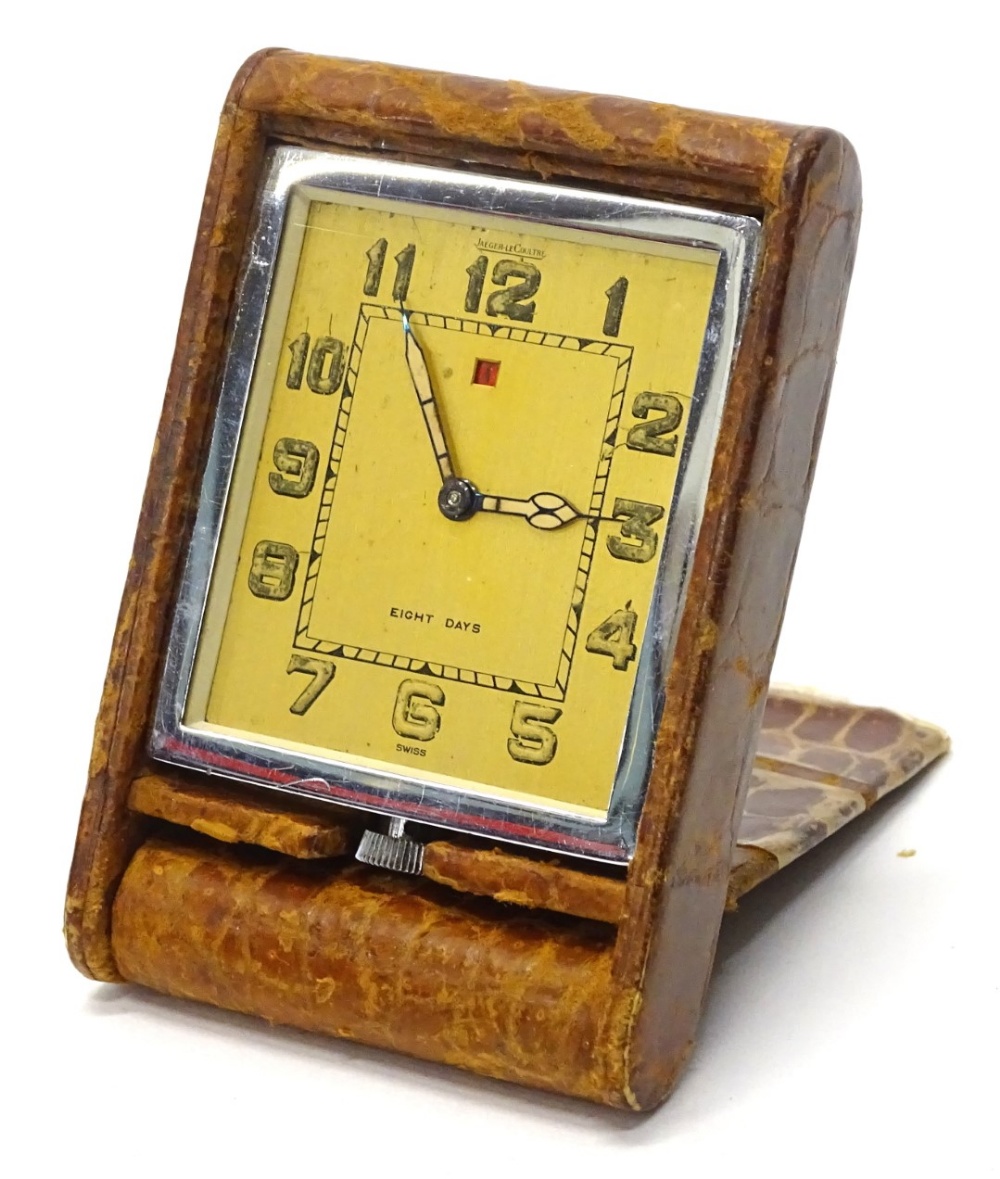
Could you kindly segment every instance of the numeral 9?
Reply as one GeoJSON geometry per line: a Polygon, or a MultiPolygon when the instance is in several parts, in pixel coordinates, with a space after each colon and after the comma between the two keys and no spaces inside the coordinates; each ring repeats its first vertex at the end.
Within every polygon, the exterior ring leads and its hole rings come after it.
{"type": "Polygon", "coordinates": [[[273,460],[276,471],[270,472],[268,478],[270,488],[277,494],[294,498],[305,498],[310,492],[314,484],[319,462],[319,450],[313,443],[300,439],[280,438],[274,446],[273,460]]]}

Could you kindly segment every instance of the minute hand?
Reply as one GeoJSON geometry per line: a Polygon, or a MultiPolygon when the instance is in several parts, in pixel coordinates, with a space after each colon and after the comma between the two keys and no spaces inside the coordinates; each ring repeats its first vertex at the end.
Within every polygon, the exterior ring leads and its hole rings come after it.
{"type": "Polygon", "coordinates": [[[562,496],[549,492],[539,492],[526,499],[482,495],[477,506],[478,511],[520,516],[534,527],[545,530],[552,530],[579,519],[585,518],[585,514],[580,512],[562,496]]]}
{"type": "Polygon", "coordinates": [[[405,358],[412,382],[418,398],[442,482],[454,476],[453,464],[424,354],[412,331],[408,313],[401,307],[402,322],[405,342],[404,349],[405,358]]]}

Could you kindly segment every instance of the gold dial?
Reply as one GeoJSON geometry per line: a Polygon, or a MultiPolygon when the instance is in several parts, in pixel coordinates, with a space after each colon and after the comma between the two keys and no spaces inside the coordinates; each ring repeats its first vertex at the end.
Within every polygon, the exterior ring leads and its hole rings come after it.
{"type": "Polygon", "coordinates": [[[266,737],[269,743],[499,796],[517,796],[585,814],[606,813],[624,733],[716,277],[717,253],[648,243],[613,244],[593,233],[312,198],[301,234],[287,234],[277,273],[290,287],[280,326],[270,321],[252,411],[266,418],[259,451],[239,453],[242,477],[225,518],[222,552],[236,558],[232,581],[217,573],[186,721],[211,729],[266,737]],[[471,501],[457,519],[447,515],[448,479],[471,501]]]}
{"type": "Polygon", "coordinates": [[[751,220],[479,176],[468,193],[464,174],[394,165],[364,166],[349,158],[278,148],[242,290],[153,736],[155,756],[394,814],[613,859],[629,856],[663,687],[660,676],[680,607],[756,226],[751,220]]]}

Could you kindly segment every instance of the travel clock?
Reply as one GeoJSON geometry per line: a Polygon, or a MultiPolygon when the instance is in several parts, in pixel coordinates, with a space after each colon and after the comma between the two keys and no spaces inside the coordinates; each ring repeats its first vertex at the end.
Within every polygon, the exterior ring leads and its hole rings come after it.
{"type": "MultiPolygon", "coordinates": [[[[171,635],[152,748],[153,756],[395,816],[613,862],[631,856],[664,685],[745,297],[751,281],[759,223],[748,217],[473,172],[277,146],[268,155],[250,262],[243,279],[196,523],[171,635]]],[[[361,858],[406,855],[419,868],[419,843],[368,839],[361,858]]]]}
{"type": "Polygon", "coordinates": [[[101,708],[66,908],[69,949],[81,971],[607,1104],[647,1109],[665,1098],[690,1053],[724,906],[876,800],[945,748],[942,736],[885,713],[768,691],[768,680],[816,456],[857,232],[861,190],[853,151],[837,133],[613,98],[266,50],[241,69],[222,113],[161,422],[101,708]]]}

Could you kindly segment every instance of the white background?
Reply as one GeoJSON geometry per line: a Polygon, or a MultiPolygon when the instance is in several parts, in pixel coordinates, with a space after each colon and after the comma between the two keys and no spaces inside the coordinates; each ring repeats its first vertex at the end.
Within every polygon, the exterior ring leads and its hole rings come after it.
{"type": "Polygon", "coordinates": [[[0,1146],[6,1174],[242,1176],[351,1173],[463,1175],[855,1175],[996,1175],[998,960],[994,892],[997,820],[997,442],[996,158],[994,33],[968,0],[937,7],[883,3],[629,4],[370,2],[109,4],[97,2],[9,8],[4,19],[3,453],[3,737],[2,974],[4,1112],[13,1117],[0,1146]],[[755,894],[727,921],[698,1050],[673,1099],[651,1117],[610,1112],[146,994],[87,982],[71,969],[60,939],[62,898],[101,685],[168,366],[218,112],[232,75],[249,52],[270,44],[837,127],[858,147],[867,191],[862,238],[823,449],[775,677],[922,716],[950,730],[956,750],[942,766],[755,894]]]}

